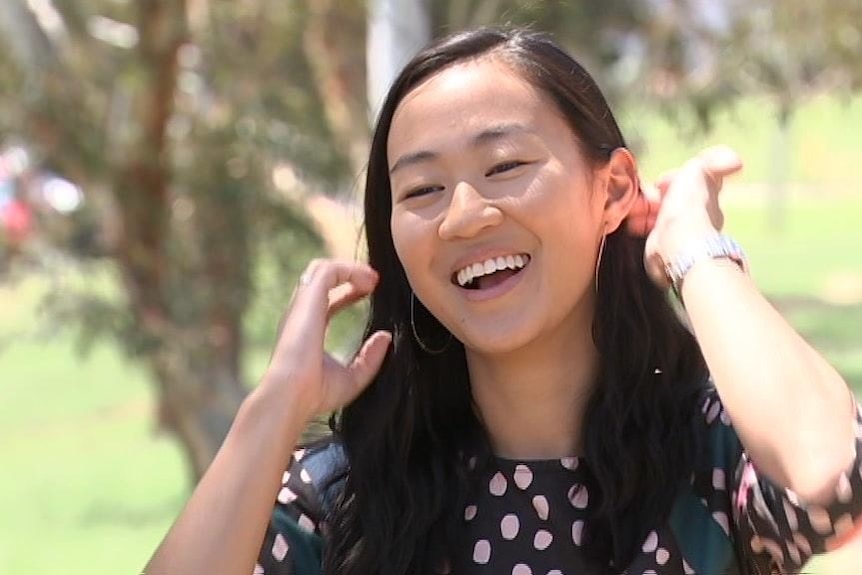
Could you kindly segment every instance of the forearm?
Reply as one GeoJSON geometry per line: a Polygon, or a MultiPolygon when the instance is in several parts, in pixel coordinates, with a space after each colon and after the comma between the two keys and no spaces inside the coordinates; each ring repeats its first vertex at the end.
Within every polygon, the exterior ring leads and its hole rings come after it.
{"type": "Polygon", "coordinates": [[[265,533],[284,469],[305,425],[305,417],[291,413],[290,402],[274,389],[268,389],[262,384],[242,405],[221,448],[180,515],[151,559],[144,571],[147,575],[201,574],[212,575],[247,575],[251,573],[265,533]]]}
{"type": "Polygon", "coordinates": [[[750,279],[730,260],[708,260],[695,265],[683,281],[682,294],[690,320],[719,393],[746,450],[762,472],[779,485],[791,488],[802,497],[815,501],[828,499],[839,474],[850,466],[853,454],[853,409],[847,386],[838,373],[798,335],[762,295],[750,279]]]}

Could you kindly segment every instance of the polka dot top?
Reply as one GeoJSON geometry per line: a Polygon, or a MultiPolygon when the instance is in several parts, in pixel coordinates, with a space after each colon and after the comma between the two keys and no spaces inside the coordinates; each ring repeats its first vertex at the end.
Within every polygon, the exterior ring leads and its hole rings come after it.
{"type": "MultiPolygon", "coordinates": [[[[668,520],[649,531],[632,563],[612,571],[627,575],[699,575],[799,573],[810,556],[834,548],[862,528],[862,411],[857,407],[856,461],[837,481],[832,502],[824,506],[805,503],[790,490],[779,488],[758,472],[743,449],[714,387],[706,394],[701,410],[707,453],[669,513],[668,520]]],[[[475,471],[476,489],[463,511],[463,546],[452,551],[449,560],[439,572],[457,575],[552,575],[588,573],[580,549],[587,511],[594,498],[584,479],[589,462],[575,457],[554,460],[520,461],[497,458],[490,469],[475,471]]],[[[340,445],[331,442],[311,449],[297,451],[285,473],[253,575],[314,575],[320,573],[325,527],[325,512],[334,494],[324,491],[327,478],[345,462],[340,445]]]]}

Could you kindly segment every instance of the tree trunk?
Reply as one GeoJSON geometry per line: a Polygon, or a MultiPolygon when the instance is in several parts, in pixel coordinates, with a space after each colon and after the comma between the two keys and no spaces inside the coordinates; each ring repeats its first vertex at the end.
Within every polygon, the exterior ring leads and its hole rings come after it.
{"type": "Polygon", "coordinates": [[[375,120],[389,87],[405,65],[416,53],[431,40],[431,19],[427,0],[369,0],[368,15],[368,36],[366,54],[368,102],[371,108],[371,121],[375,120]]]}
{"type": "Polygon", "coordinates": [[[199,346],[195,349],[183,344],[182,339],[192,340],[199,339],[190,333],[186,338],[176,337],[159,352],[152,355],[150,359],[152,370],[160,392],[159,405],[159,420],[179,441],[185,455],[188,475],[192,484],[196,484],[211,463],[230,427],[237,410],[246,395],[245,389],[233,367],[229,358],[219,357],[210,346],[199,346]],[[193,365],[191,358],[197,358],[193,365]]]}
{"type": "Polygon", "coordinates": [[[178,178],[171,165],[172,151],[165,131],[174,112],[178,49],[189,40],[184,6],[172,1],[148,0],[140,6],[140,54],[149,77],[146,90],[134,105],[134,124],[139,138],[122,154],[128,161],[117,169],[114,190],[120,210],[123,228],[119,258],[131,298],[132,309],[144,333],[154,343],[146,357],[160,390],[159,423],[178,438],[186,454],[190,478],[197,483],[220,447],[246,392],[241,376],[242,318],[248,303],[250,288],[248,219],[243,206],[243,189],[229,174],[230,147],[223,144],[224,133],[201,131],[199,163],[210,167],[203,175],[192,175],[181,195],[177,192],[178,178]],[[193,217],[172,223],[171,207],[179,198],[193,206],[193,217]]]}
{"type": "Polygon", "coordinates": [[[360,5],[342,0],[315,0],[308,4],[308,17],[303,42],[304,51],[310,65],[317,92],[321,99],[329,127],[335,137],[334,141],[340,145],[342,153],[350,160],[352,174],[362,173],[366,163],[369,143],[369,131],[366,108],[362,90],[365,80],[362,58],[363,51],[357,48],[364,40],[361,18],[351,18],[351,11],[361,9],[360,5]]]}

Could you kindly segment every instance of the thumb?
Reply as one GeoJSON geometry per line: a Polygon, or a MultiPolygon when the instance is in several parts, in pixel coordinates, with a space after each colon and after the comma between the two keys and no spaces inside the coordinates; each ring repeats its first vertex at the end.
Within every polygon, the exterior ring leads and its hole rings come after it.
{"type": "Polygon", "coordinates": [[[381,367],[392,340],[392,334],[387,331],[377,331],[367,339],[351,363],[348,368],[357,394],[371,382],[381,367]]]}
{"type": "Polygon", "coordinates": [[[741,158],[733,149],[725,145],[718,145],[706,149],[697,156],[703,167],[710,175],[719,179],[725,177],[741,170],[743,166],[741,158]]]}

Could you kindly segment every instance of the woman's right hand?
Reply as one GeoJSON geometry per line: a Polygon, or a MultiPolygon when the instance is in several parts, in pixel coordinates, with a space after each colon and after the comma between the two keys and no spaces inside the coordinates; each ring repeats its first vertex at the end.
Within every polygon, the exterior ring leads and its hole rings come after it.
{"type": "Polygon", "coordinates": [[[376,331],[363,344],[359,352],[347,366],[343,364],[324,351],[324,339],[329,320],[336,313],[370,294],[378,283],[378,273],[368,265],[350,261],[334,260],[313,260],[306,268],[295,291],[289,308],[281,322],[277,342],[260,387],[277,390],[277,397],[285,393],[306,418],[310,418],[316,415],[336,410],[350,403],[372,380],[381,366],[392,338],[391,332],[376,331]]]}

